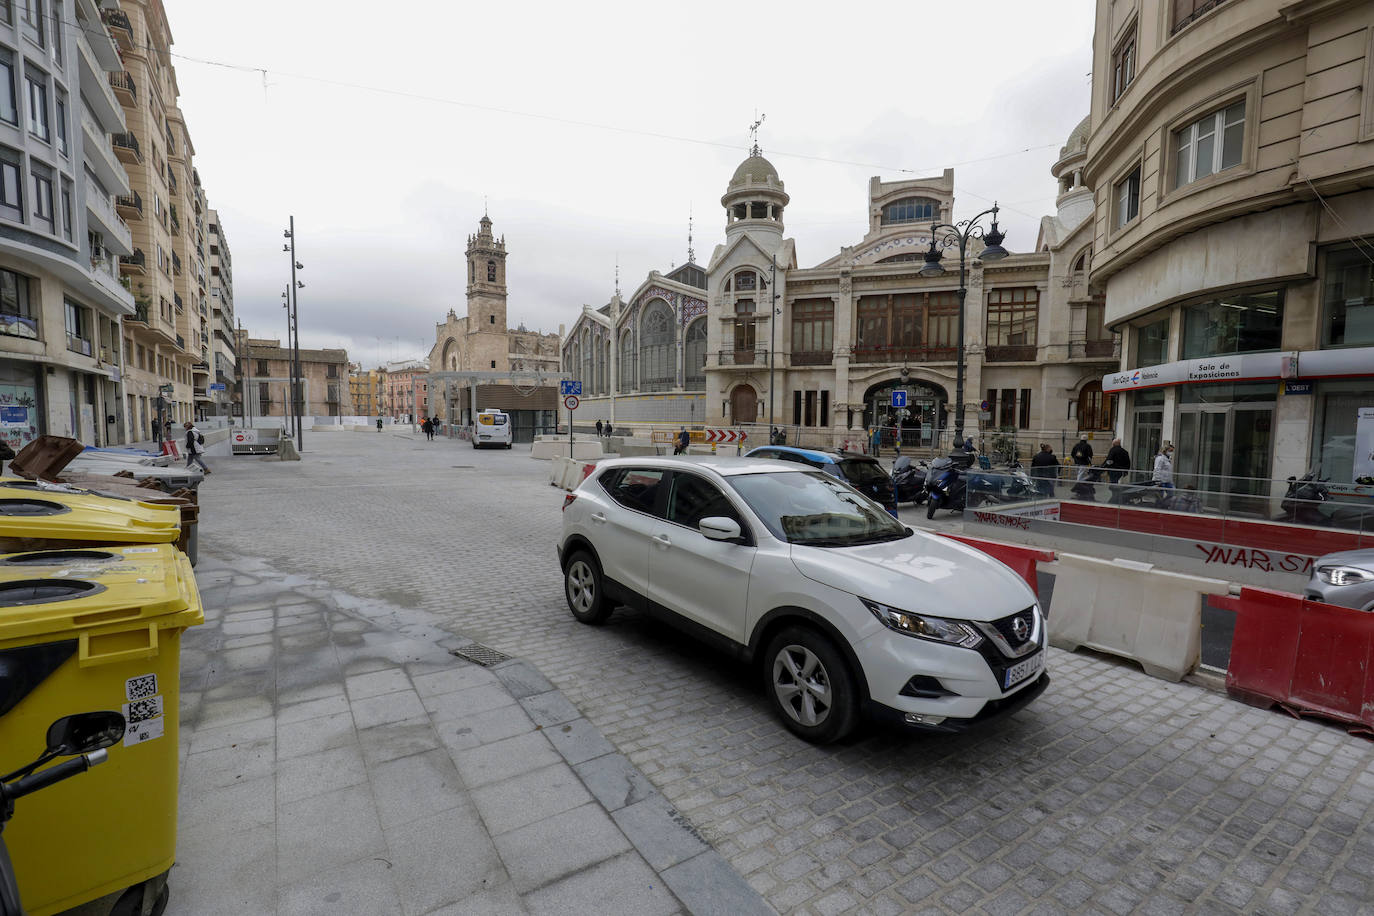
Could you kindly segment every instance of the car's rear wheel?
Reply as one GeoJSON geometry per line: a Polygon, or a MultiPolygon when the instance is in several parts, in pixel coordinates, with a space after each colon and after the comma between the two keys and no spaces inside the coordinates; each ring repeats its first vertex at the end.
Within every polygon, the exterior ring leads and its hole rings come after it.
{"type": "Polygon", "coordinates": [[[588,624],[599,624],[608,617],[612,609],[603,589],[601,572],[595,560],[585,551],[578,551],[570,558],[565,571],[565,597],[570,611],[578,621],[588,624]]]}
{"type": "Polygon", "coordinates": [[[807,627],[789,626],[778,633],[769,643],[764,659],[770,701],[778,711],[786,727],[809,743],[824,744],[840,740],[852,731],[858,720],[858,693],[855,679],[843,657],[828,638],[807,627]]]}

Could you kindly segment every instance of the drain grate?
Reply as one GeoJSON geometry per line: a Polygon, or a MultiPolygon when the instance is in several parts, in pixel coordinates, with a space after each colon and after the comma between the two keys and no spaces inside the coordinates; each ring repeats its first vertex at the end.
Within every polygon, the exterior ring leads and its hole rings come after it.
{"type": "Polygon", "coordinates": [[[456,465],[451,468],[458,469],[471,469],[475,467],[472,465],[456,465]]]}
{"type": "Polygon", "coordinates": [[[511,657],[484,645],[474,643],[462,647],[450,650],[450,654],[464,659],[482,667],[488,667],[510,659],[511,657]]]}

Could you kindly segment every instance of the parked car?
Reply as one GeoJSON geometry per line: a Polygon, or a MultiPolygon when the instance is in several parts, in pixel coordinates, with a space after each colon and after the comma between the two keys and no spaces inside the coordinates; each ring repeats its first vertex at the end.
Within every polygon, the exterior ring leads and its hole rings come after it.
{"type": "Polygon", "coordinates": [[[1304,592],[1304,597],[1313,600],[1369,612],[1374,610],[1374,549],[1362,549],[1328,554],[1320,557],[1314,563],[1310,577],[1304,592]]]}
{"type": "Polygon", "coordinates": [[[768,458],[808,465],[847,482],[885,507],[895,516],[898,508],[896,490],[893,480],[882,464],[873,457],[845,452],[770,445],[758,447],[745,454],[745,458],[768,458]]]}
{"type": "Polygon", "coordinates": [[[808,741],[825,744],[848,735],[864,714],[919,728],[953,732],[1026,705],[1046,688],[1047,628],[1033,591],[1007,567],[971,547],[902,526],[877,504],[834,476],[805,464],[748,458],[686,459],[662,457],[608,459],[565,498],[559,554],[569,611],[582,623],[601,624],[619,604],[646,611],[757,666],[767,685],[767,697],[787,728],[808,741]]]}

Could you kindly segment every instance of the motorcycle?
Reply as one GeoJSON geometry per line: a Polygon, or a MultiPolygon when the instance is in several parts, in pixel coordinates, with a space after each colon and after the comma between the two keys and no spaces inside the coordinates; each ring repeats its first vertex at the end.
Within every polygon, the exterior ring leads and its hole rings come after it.
{"type": "Polygon", "coordinates": [[[1034,482],[1018,462],[1013,462],[1006,472],[969,474],[967,487],[972,505],[1017,503],[1040,498],[1040,493],[1034,482]]]}
{"type": "Polygon", "coordinates": [[[919,505],[926,501],[927,495],[925,484],[928,472],[928,467],[925,462],[916,465],[909,456],[901,456],[893,463],[892,478],[896,495],[896,503],[909,502],[919,505]]]}
{"type": "Polygon", "coordinates": [[[1069,489],[1074,498],[1083,501],[1096,501],[1096,485],[1101,479],[1103,472],[1102,467],[1087,466],[1086,472],[1082,480],[1078,481],[1069,489]]]}
{"type": "Polygon", "coordinates": [[[1158,479],[1130,486],[1120,493],[1120,502],[1125,505],[1161,509],[1168,508],[1174,493],[1173,487],[1166,487],[1158,479]]]}
{"type": "Polygon", "coordinates": [[[1312,526],[1363,529],[1374,528],[1374,515],[1360,507],[1340,504],[1333,501],[1328,486],[1329,478],[1318,478],[1319,467],[1310,470],[1301,478],[1291,476],[1287,478],[1288,487],[1280,505],[1281,512],[1276,520],[1312,526]]]}
{"type": "Polygon", "coordinates": [[[926,474],[927,518],[932,520],[938,508],[946,508],[953,512],[961,512],[965,509],[967,490],[967,477],[963,472],[972,464],[973,456],[960,449],[956,449],[947,456],[935,459],[931,464],[926,474]]]}
{"type": "MultiPolygon", "coordinates": [[[[13,816],[17,799],[84,772],[91,767],[104,763],[108,758],[106,749],[124,738],[126,728],[125,717],[118,712],[106,711],[66,716],[53,722],[46,734],[46,749],[37,760],[0,778],[0,916],[24,916],[13,867],[3,840],[3,828],[13,816]],[[37,769],[57,758],[66,756],[74,758],[41,770],[37,769]]],[[[162,898],[161,905],[165,908],[166,901],[162,898]]]]}

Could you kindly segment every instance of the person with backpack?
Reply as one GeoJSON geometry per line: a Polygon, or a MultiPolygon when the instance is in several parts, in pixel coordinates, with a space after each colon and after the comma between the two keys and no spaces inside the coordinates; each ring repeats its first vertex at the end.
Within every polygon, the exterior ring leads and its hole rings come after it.
{"type": "Polygon", "coordinates": [[[208,476],[212,470],[207,466],[202,457],[204,450],[205,439],[203,433],[197,429],[192,421],[188,421],[183,424],[186,431],[186,467],[190,468],[193,462],[201,467],[208,476]]]}

